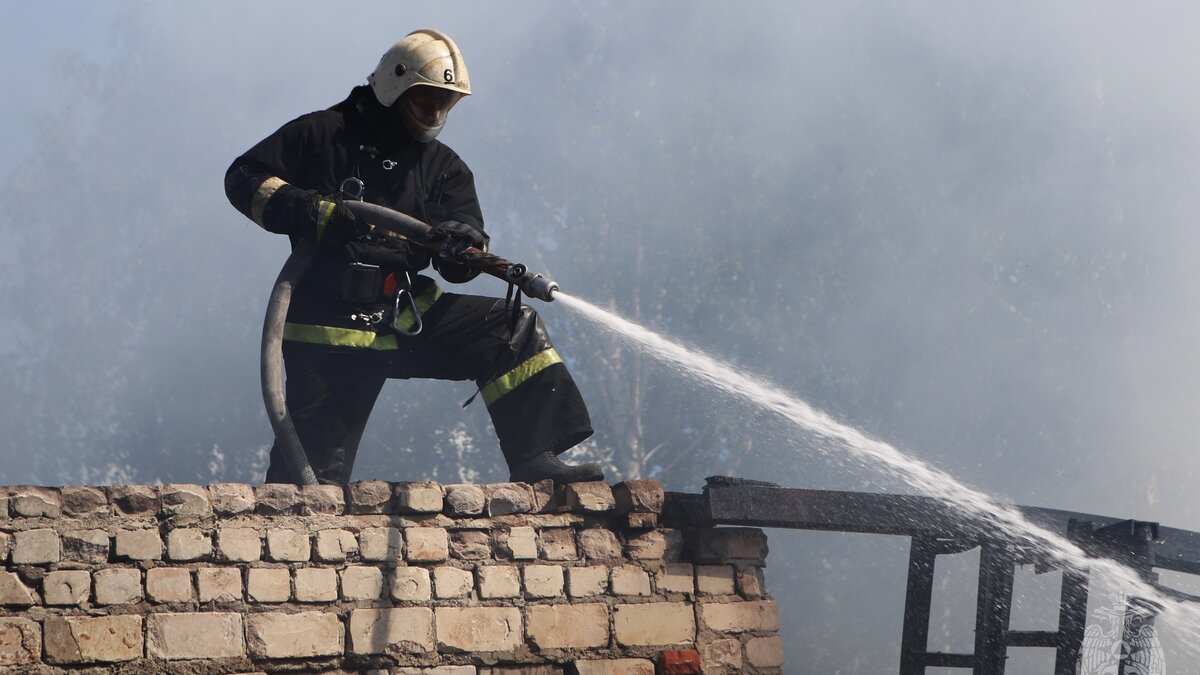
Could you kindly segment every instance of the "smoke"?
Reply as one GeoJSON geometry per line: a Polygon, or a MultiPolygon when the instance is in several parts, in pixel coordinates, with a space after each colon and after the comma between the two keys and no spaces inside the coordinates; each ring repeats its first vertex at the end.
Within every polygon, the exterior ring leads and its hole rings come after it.
{"type": "MultiPolygon", "coordinates": [[[[538,2],[422,8],[379,3],[344,8],[315,3],[79,4],[79,21],[63,25],[55,8],[22,7],[4,43],[3,77],[18,99],[1,113],[0,274],[1,483],[259,480],[269,433],[257,389],[257,342],[265,296],[288,247],[228,207],[220,179],[232,158],[288,120],[340,100],[404,32],[429,24],[451,33],[466,53],[476,93],[456,107],[442,138],[472,165],[495,250],[549,272],[567,289],[772,378],[815,404],[981,488],[1014,501],[1153,520],[1200,530],[1193,412],[1200,403],[1196,208],[1200,158],[1200,95],[1191,80],[1197,8],[1181,3],[1145,11],[1110,2],[1049,6],[866,2],[733,6],[671,2],[646,5],[538,2]]],[[[622,452],[634,427],[648,449],[662,447],[646,468],[674,489],[696,489],[707,474],[736,473],[803,487],[898,490],[889,477],[820,462],[804,440],[603,342],[551,304],[541,309],[593,408],[597,451],[622,452]]],[[[891,540],[773,532],[769,585],[784,597],[785,636],[795,672],[884,672],[895,668],[905,552],[891,540]]],[[[389,383],[369,427],[355,477],[458,479],[465,461],[479,481],[505,477],[482,406],[458,409],[470,391],[443,383],[389,383]]],[[[468,292],[501,292],[481,279],[468,292]]]]}

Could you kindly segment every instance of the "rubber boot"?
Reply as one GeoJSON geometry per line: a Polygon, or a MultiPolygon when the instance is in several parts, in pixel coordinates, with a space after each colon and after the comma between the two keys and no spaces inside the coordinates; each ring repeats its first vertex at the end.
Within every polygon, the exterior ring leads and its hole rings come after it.
{"type": "Polygon", "coordinates": [[[544,452],[529,459],[511,468],[510,473],[510,480],[514,482],[534,483],[548,479],[552,479],[555,483],[567,483],[597,481],[605,480],[603,471],[599,464],[595,462],[577,465],[572,465],[562,462],[553,452],[544,452]]]}

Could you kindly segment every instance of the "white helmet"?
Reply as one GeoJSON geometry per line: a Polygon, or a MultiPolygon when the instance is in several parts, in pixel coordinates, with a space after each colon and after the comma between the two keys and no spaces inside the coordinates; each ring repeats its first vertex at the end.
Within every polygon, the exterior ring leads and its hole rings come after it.
{"type": "Polygon", "coordinates": [[[471,93],[468,71],[461,53],[449,36],[437,30],[423,29],[409,34],[384,54],[374,72],[367,79],[378,101],[387,108],[393,106],[404,92],[415,86],[433,87],[449,92],[434,115],[424,115],[404,104],[400,111],[406,127],[419,142],[432,141],[443,128],[449,110],[463,97],[471,93]]]}

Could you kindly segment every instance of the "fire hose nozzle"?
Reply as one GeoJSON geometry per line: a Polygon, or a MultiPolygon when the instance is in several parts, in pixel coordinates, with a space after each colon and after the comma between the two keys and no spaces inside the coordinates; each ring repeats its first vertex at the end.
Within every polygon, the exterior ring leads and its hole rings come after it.
{"type": "Polygon", "coordinates": [[[527,295],[551,303],[554,299],[554,294],[560,290],[557,283],[539,274],[535,274],[522,288],[527,295]]]}
{"type": "Polygon", "coordinates": [[[505,270],[505,275],[508,281],[516,285],[528,296],[547,302],[553,301],[553,294],[559,290],[559,284],[541,275],[532,272],[522,263],[513,263],[505,270]]]}

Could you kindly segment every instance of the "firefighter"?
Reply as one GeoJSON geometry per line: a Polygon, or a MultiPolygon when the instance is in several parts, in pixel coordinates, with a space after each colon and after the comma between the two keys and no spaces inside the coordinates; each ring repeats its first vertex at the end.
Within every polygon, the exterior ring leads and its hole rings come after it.
{"type": "MultiPolygon", "coordinates": [[[[436,139],[454,105],[471,92],[467,68],[459,49],[447,35],[435,30],[416,30],[387,51],[368,80],[331,109],[309,113],[289,122],[236,159],[225,175],[225,192],[233,206],[268,232],[289,235],[293,248],[305,237],[318,242],[311,266],[295,289],[283,335],[287,406],[313,471],[321,483],[342,484],[350,480],[358,445],[372,408],[386,378],[427,378],[474,381],[492,419],[512,480],[573,482],[604,479],[599,464],[568,465],[557,456],[592,435],[589,416],[578,389],[534,310],[517,302],[448,292],[422,271],[431,265],[447,283],[469,282],[479,271],[455,261],[454,253],[469,245],[486,250],[488,241],[471,171],[456,153],[436,139]],[[433,224],[433,235],[444,243],[439,254],[398,238],[378,236],[345,205],[345,200],[362,198],[433,224]]],[[[266,482],[299,482],[290,472],[278,440],[271,453],[266,482]]]]}

